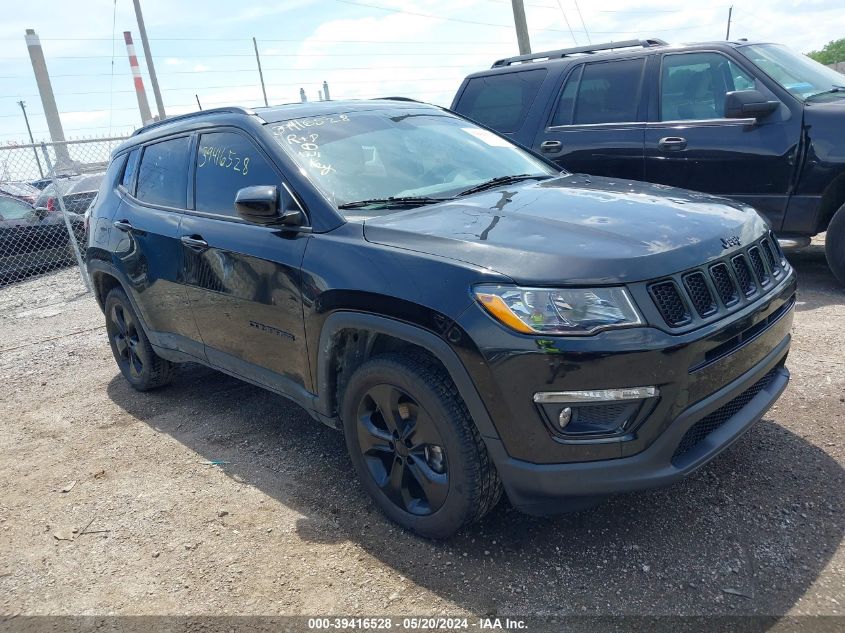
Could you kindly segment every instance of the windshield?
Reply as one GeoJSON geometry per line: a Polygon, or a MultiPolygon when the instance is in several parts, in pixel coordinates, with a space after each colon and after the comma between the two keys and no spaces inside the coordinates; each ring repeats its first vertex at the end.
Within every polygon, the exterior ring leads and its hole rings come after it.
{"type": "Polygon", "coordinates": [[[803,101],[812,96],[828,92],[835,87],[845,85],[845,76],[805,56],[794,52],[783,46],[770,44],[739,46],[740,52],[792,94],[803,101]]]}
{"type": "MultiPolygon", "coordinates": [[[[276,140],[300,167],[303,174],[337,207],[361,201],[395,198],[419,198],[446,199],[477,185],[502,176],[534,176],[543,178],[559,174],[557,170],[506,140],[467,121],[438,110],[420,108],[359,111],[296,119],[268,125],[276,140]]],[[[392,205],[388,202],[378,208],[385,209],[392,205]]]]}

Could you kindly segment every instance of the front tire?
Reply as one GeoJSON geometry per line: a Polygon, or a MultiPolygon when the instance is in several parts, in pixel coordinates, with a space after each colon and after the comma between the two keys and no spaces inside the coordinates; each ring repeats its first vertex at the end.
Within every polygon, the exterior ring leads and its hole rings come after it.
{"type": "Polygon", "coordinates": [[[106,327],[112,352],[124,378],[138,391],[145,391],[162,386],[170,382],[172,369],[172,364],[155,353],[123,288],[117,287],[108,292],[104,306],[106,319],[106,327]]]}
{"type": "Polygon", "coordinates": [[[825,247],[828,264],[834,275],[841,284],[845,285],[845,204],[837,210],[827,229],[826,242],[825,247]]]}
{"type": "Polygon", "coordinates": [[[481,518],[494,507],[501,497],[502,488],[494,467],[467,409],[456,388],[443,368],[432,359],[421,354],[392,353],[376,357],[363,364],[351,377],[344,393],[341,414],[347,446],[354,467],[364,487],[380,508],[389,518],[404,527],[428,538],[447,538],[463,526],[481,518]]]}

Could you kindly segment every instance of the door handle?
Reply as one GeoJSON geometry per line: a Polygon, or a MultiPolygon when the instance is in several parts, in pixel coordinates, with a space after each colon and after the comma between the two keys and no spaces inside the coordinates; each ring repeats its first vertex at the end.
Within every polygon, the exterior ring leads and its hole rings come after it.
{"type": "Polygon", "coordinates": [[[203,239],[199,236],[182,236],[180,239],[183,244],[192,250],[199,252],[201,252],[209,248],[209,244],[203,239]]]}
{"type": "Polygon", "coordinates": [[[118,229],[124,232],[132,232],[133,228],[132,224],[126,220],[118,220],[113,222],[113,226],[118,229]]]}
{"type": "Polygon", "coordinates": [[[562,143],[559,141],[552,140],[548,140],[541,143],[540,146],[541,151],[550,153],[551,152],[559,151],[562,147],[562,143]]]}
{"type": "Polygon", "coordinates": [[[658,140],[658,149],[665,151],[679,151],[685,149],[687,146],[687,140],[682,137],[664,137],[658,140]]]}

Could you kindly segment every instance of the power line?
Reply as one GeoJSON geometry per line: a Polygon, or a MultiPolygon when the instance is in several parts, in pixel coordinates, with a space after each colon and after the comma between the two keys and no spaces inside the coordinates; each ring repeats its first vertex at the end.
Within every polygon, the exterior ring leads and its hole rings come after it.
{"type": "MultiPolygon", "coordinates": [[[[318,43],[341,43],[382,44],[459,44],[463,45],[486,44],[502,44],[497,40],[430,40],[426,41],[420,40],[377,40],[379,41],[336,39],[315,39],[307,38],[309,42],[318,43]]],[[[244,38],[224,38],[214,37],[212,38],[149,38],[150,41],[198,42],[249,42],[244,38]]],[[[96,41],[111,42],[114,38],[39,38],[43,41],[96,41]]],[[[262,42],[282,42],[302,44],[304,38],[257,38],[262,42]]],[[[18,42],[20,38],[0,38],[0,41],[18,42]]],[[[507,2],[510,0],[501,0],[507,2]]]]}
{"type": "MultiPolygon", "coordinates": [[[[163,89],[166,92],[196,91],[238,88],[261,87],[254,83],[246,84],[184,87],[163,89]]],[[[448,76],[440,76],[438,77],[412,77],[401,79],[386,79],[373,82],[380,84],[400,84],[427,81],[447,81],[452,78],[448,76]]],[[[313,81],[302,81],[266,84],[270,87],[285,87],[307,85],[322,85],[320,80],[313,81]]],[[[56,96],[81,96],[110,94],[110,91],[82,91],[76,92],[56,93],[56,96]]],[[[332,81],[333,84],[344,85],[356,85],[363,82],[359,80],[342,81],[332,81]]],[[[20,99],[18,97],[35,98],[39,95],[17,95],[15,96],[0,96],[0,99],[20,99]]],[[[114,94],[134,94],[135,90],[117,90],[114,94]]]]}
{"type": "Polygon", "coordinates": [[[578,43],[573,30],[564,10],[561,0],[557,0],[557,3],[572,38],[573,42],[577,47],[578,43]]]}
{"type": "Polygon", "coordinates": [[[109,110],[110,111],[109,118],[109,134],[111,131],[112,120],[113,98],[114,70],[115,70],[115,42],[116,20],[117,0],[113,0],[113,13],[112,36],[112,54],[110,68],[110,72],[109,89],[110,93],[109,110]]]}
{"type": "MultiPolygon", "coordinates": [[[[207,59],[230,58],[254,58],[254,53],[236,53],[201,55],[175,55],[171,57],[182,59],[207,59]]],[[[262,53],[262,57],[349,57],[349,52],[342,53],[262,53]]],[[[453,56],[466,54],[466,51],[454,52],[421,52],[387,52],[379,54],[394,56],[453,56]]],[[[50,57],[50,61],[104,59],[111,59],[111,55],[93,55],[91,56],[58,56],[50,57]]],[[[24,60],[28,58],[20,56],[0,57],[0,60],[24,60]]]]}
{"type": "MultiPolygon", "coordinates": [[[[259,97],[254,99],[226,100],[204,102],[204,105],[230,105],[235,103],[248,106],[254,103],[257,107],[261,107],[262,99],[259,97]]],[[[438,90],[436,91],[415,91],[414,95],[453,95],[455,90],[438,90]]],[[[105,125],[103,126],[90,126],[79,128],[66,129],[67,132],[79,132],[109,129],[105,125]]],[[[354,97],[356,99],[363,100],[383,97],[385,93],[381,93],[354,97]]],[[[196,102],[181,104],[168,104],[168,108],[179,108],[194,107],[196,102]]],[[[116,127],[124,128],[135,129],[135,124],[127,123],[116,127]]],[[[122,111],[137,110],[137,105],[130,108],[117,108],[116,111],[122,111]]],[[[9,137],[16,136],[16,133],[0,133],[0,137],[9,137]]],[[[33,134],[48,134],[49,130],[34,130],[33,134]]],[[[290,101],[292,105],[296,101],[290,101]]]]}
{"type": "MultiPolygon", "coordinates": [[[[722,25],[721,21],[697,25],[658,29],[650,28],[637,28],[625,30],[604,31],[590,30],[588,33],[606,35],[632,34],[644,32],[652,33],[671,32],[706,29],[711,26],[722,25]]],[[[471,54],[488,54],[484,51],[473,50],[468,53],[464,51],[451,51],[447,52],[437,51],[403,52],[387,51],[380,54],[392,56],[427,57],[436,56],[451,56],[471,54]]],[[[430,14],[413,13],[402,10],[383,7],[376,7],[387,11],[431,18],[512,29],[512,26],[441,17],[430,14]]],[[[217,59],[249,57],[254,57],[254,52],[249,53],[239,53],[163,56],[181,59],[217,59]]],[[[336,53],[297,53],[262,53],[262,57],[350,57],[350,52],[336,53]]],[[[55,56],[50,58],[51,62],[69,60],[102,59],[111,59],[111,55],[92,55],[88,56],[55,56]]],[[[539,28],[533,30],[563,33],[572,33],[561,29],[539,28]]],[[[20,56],[0,56],[0,60],[24,60],[28,58],[20,56]]],[[[367,6],[373,6],[350,0],[336,0],[334,1],[367,6]]],[[[587,29],[570,29],[576,32],[587,34],[587,29]]],[[[66,76],[72,75],[51,74],[51,77],[66,76]]],[[[425,42],[407,42],[406,43],[422,44],[425,42]]],[[[489,54],[496,55],[500,51],[494,51],[489,54]]],[[[439,42],[429,42],[433,44],[442,44],[439,42]]],[[[464,43],[469,46],[473,43],[464,43]]]]}
{"type": "MultiPolygon", "coordinates": [[[[305,72],[312,74],[317,71],[364,70],[410,70],[419,69],[432,70],[431,65],[415,65],[410,66],[333,66],[327,69],[304,68],[298,67],[264,67],[265,71],[305,72]]],[[[172,71],[159,74],[163,75],[190,74],[210,74],[251,72],[254,68],[240,68],[236,69],[219,69],[172,71]]],[[[66,77],[106,77],[108,73],[74,73],[70,74],[51,74],[51,78],[66,77]]],[[[451,68],[476,68],[471,64],[460,64],[456,65],[438,65],[436,69],[451,68]]],[[[0,79],[12,79],[29,78],[29,75],[0,75],[0,79]]]]}
{"type": "MultiPolygon", "coordinates": [[[[434,15],[434,14],[403,10],[380,6],[354,0],[334,0],[337,2],[347,4],[367,7],[388,12],[440,20],[467,24],[487,26],[491,27],[513,29],[512,25],[484,22],[480,21],[434,15]]],[[[536,28],[535,31],[547,31],[564,32],[559,29],[536,28]]]]}
{"type": "Polygon", "coordinates": [[[591,44],[591,40],[589,32],[587,28],[577,0],[574,0],[574,3],[585,33],[589,44],[591,44]]]}

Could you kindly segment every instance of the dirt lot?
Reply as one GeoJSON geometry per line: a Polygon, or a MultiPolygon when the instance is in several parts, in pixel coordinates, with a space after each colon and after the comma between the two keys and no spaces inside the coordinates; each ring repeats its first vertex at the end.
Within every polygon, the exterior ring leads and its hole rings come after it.
{"type": "Polygon", "coordinates": [[[0,449],[0,614],[451,614],[845,614],[845,475],[845,335],[845,296],[825,267],[822,247],[817,244],[791,257],[801,279],[791,357],[792,383],[775,408],[724,456],[682,484],[663,490],[617,497],[592,510],[556,519],[530,519],[501,504],[487,519],[448,542],[433,543],[409,535],[386,521],[366,498],[352,475],[340,435],[312,421],[303,410],[279,397],[196,365],[181,367],[172,386],[150,394],[135,394],[119,375],[105,338],[101,313],[88,295],[62,302],[81,287],[72,269],[0,289],[0,370],[2,434],[0,449]]]}

